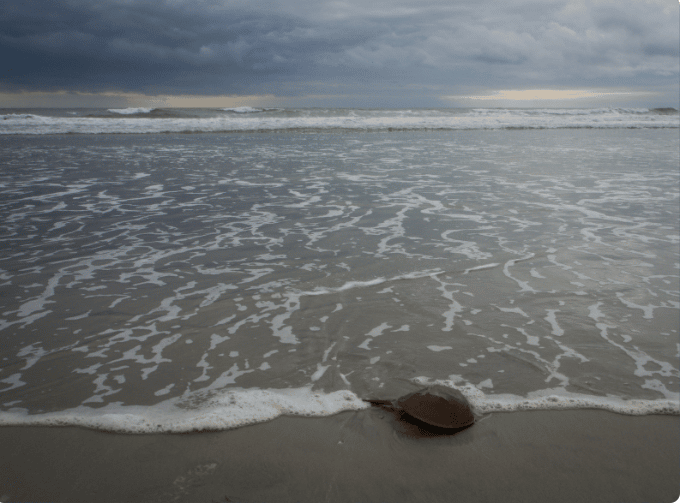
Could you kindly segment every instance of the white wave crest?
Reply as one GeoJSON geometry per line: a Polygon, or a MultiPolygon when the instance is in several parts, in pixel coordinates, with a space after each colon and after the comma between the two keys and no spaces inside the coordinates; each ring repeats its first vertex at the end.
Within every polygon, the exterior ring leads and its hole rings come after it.
{"type": "Polygon", "coordinates": [[[142,114],[149,113],[154,109],[152,108],[134,108],[130,108],[120,109],[108,109],[109,112],[124,115],[142,114]]]}
{"type": "Polygon", "coordinates": [[[226,111],[238,113],[249,113],[260,112],[263,110],[261,109],[255,108],[248,106],[240,106],[242,107],[224,108],[221,110],[226,111]]]}

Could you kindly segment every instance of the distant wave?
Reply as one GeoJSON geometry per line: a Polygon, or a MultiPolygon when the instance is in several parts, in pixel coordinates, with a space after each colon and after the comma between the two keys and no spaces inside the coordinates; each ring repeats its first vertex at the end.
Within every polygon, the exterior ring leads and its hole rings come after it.
{"type": "Polygon", "coordinates": [[[109,112],[117,114],[126,115],[147,114],[156,109],[152,108],[134,108],[130,108],[118,109],[108,109],[109,112]]]}
{"type": "Polygon", "coordinates": [[[15,113],[11,113],[9,114],[0,115],[0,119],[5,120],[30,119],[36,119],[41,117],[38,115],[33,114],[15,113]]]}
{"type": "Polygon", "coordinates": [[[678,110],[674,108],[655,108],[651,109],[651,112],[664,115],[679,115],[679,110],[678,110]]]}
{"type": "Polygon", "coordinates": [[[252,113],[264,111],[261,109],[255,108],[248,106],[240,106],[242,107],[224,108],[222,109],[223,111],[237,113],[252,113]]]}
{"type": "Polygon", "coordinates": [[[572,129],[595,128],[620,129],[679,128],[679,111],[673,108],[618,108],[562,109],[533,108],[521,109],[487,109],[483,108],[465,109],[448,108],[438,109],[350,109],[318,108],[295,109],[259,108],[246,106],[216,109],[154,108],[136,108],[89,110],[83,115],[70,115],[42,110],[23,110],[19,113],[0,114],[0,134],[61,134],[65,133],[100,134],[212,133],[282,131],[316,132],[327,131],[382,131],[386,132],[407,131],[428,131],[530,129],[572,129]]]}
{"type": "Polygon", "coordinates": [[[508,109],[498,108],[482,108],[472,109],[471,111],[479,115],[496,115],[507,114],[521,116],[536,116],[540,115],[551,116],[590,116],[609,115],[613,116],[618,115],[624,116],[631,115],[660,114],[678,115],[678,110],[671,108],[619,108],[592,108],[588,109],[574,108],[512,108],[508,109]]]}
{"type": "Polygon", "coordinates": [[[193,118],[198,118],[202,116],[193,114],[187,109],[144,108],[128,108],[124,109],[109,109],[102,111],[91,112],[80,117],[110,119],[137,119],[141,118],[152,119],[193,118]]]}

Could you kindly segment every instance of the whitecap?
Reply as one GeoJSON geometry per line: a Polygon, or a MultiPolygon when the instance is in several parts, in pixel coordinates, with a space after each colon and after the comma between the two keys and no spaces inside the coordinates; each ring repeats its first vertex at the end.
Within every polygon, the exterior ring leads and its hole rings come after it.
{"type": "Polygon", "coordinates": [[[261,109],[255,108],[248,106],[241,106],[239,107],[225,108],[221,109],[224,111],[238,113],[242,114],[247,113],[252,113],[264,111],[261,109]]]}
{"type": "Polygon", "coordinates": [[[108,111],[112,113],[124,115],[143,114],[149,113],[155,109],[151,108],[144,108],[140,107],[136,108],[130,107],[129,108],[119,109],[108,109],[108,111]]]}

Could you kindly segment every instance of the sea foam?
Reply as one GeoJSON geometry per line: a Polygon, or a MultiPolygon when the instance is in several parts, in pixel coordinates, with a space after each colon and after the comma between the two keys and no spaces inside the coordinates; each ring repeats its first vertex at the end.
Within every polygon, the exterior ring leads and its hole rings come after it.
{"type": "MultiPolygon", "coordinates": [[[[369,408],[370,404],[347,389],[328,393],[313,390],[311,386],[289,389],[234,389],[196,391],[149,406],[130,406],[115,402],[99,408],[83,406],[57,412],[30,415],[25,409],[15,408],[0,413],[0,426],[76,426],[110,432],[139,434],[152,433],[180,433],[227,430],[271,420],[283,415],[310,417],[330,416],[345,411],[359,411],[369,408]]],[[[494,387],[490,378],[476,386],[462,382],[458,375],[448,380],[433,380],[423,377],[413,378],[414,384],[426,386],[438,384],[460,391],[468,400],[474,410],[481,414],[536,410],[598,409],[628,415],[679,414],[679,402],[672,400],[626,400],[613,396],[594,396],[568,392],[560,387],[534,392],[525,397],[509,394],[487,394],[480,389],[494,387]]]]}
{"type": "Polygon", "coordinates": [[[491,378],[476,385],[466,382],[460,375],[452,375],[446,380],[434,380],[422,376],[414,378],[413,382],[424,386],[441,385],[460,391],[468,400],[473,408],[481,413],[508,412],[534,410],[600,409],[627,415],[641,415],[660,414],[679,415],[679,397],[677,393],[674,399],[663,399],[651,400],[633,399],[629,400],[612,395],[597,396],[571,392],[562,387],[550,388],[531,392],[524,396],[509,394],[496,394],[483,392],[480,388],[492,388],[493,384],[491,378]]]}
{"type": "Polygon", "coordinates": [[[16,408],[0,413],[0,426],[77,426],[106,431],[125,433],[149,433],[160,432],[177,433],[224,430],[271,420],[282,415],[315,416],[326,416],[347,410],[360,410],[368,408],[369,404],[361,400],[353,392],[342,390],[327,394],[313,391],[310,386],[290,389],[230,389],[217,392],[211,390],[194,392],[170,399],[151,406],[128,406],[113,402],[99,409],[82,406],[62,411],[42,414],[28,414],[25,409],[16,408]]]}

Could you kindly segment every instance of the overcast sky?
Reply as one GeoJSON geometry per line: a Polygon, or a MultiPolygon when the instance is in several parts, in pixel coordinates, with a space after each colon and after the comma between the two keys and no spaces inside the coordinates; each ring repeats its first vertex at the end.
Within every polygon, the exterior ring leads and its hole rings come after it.
{"type": "Polygon", "coordinates": [[[512,106],[552,105],[561,106],[675,106],[679,104],[679,0],[371,0],[327,1],[297,0],[9,0],[0,5],[0,52],[3,62],[0,79],[0,106],[142,105],[152,103],[169,106],[204,105],[362,106],[369,107],[512,106]]]}

